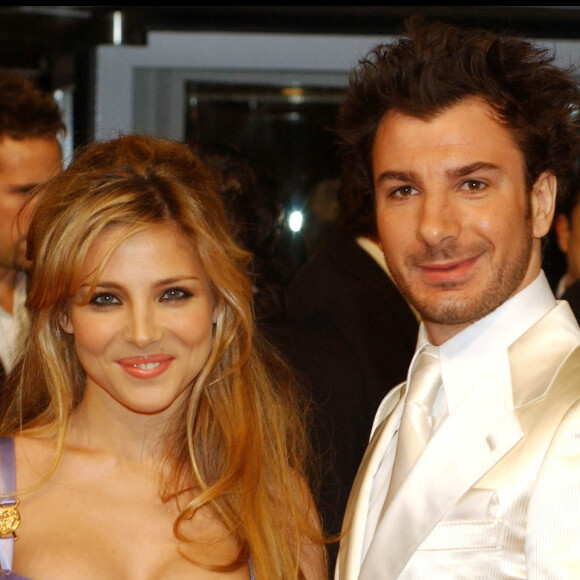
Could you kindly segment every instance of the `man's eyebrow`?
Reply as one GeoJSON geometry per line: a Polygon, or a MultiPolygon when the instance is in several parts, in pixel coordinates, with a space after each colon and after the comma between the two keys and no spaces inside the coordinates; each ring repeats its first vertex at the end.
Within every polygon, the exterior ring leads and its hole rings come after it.
{"type": "Polygon", "coordinates": [[[379,183],[383,181],[391,180],[405,182],[417,181],[418,176],[414,171],[410,171],[387,170],[379,175],[377,179],[376,178],[376,183],[379,183]]]}
{"type": "Polygon", "coordinates": [[[463,177],[471,174],[475,172],[483,170],[490,171],[501,171],[501,168],[495,164],[488,162],[483,161],[479,161],[468,165],[450,169],[446,172],[449,177],[456,178],[463,177]]]}
{"type": "MultiPolygon", "coordinates": [[[[483,161],[479,161],[467,165],[448,169],[445,174],[450,178],[458,178],[470,175],[475,172],[484,170],[487,171],[501,171],[501,168],[497,165],[490,162],[483,161]]],[[[413,171],[399,170],[386,170],[377,177],[376,184],[390,180],[404,182],[416,182],[420,179],[417,173],[413,171]]]]}

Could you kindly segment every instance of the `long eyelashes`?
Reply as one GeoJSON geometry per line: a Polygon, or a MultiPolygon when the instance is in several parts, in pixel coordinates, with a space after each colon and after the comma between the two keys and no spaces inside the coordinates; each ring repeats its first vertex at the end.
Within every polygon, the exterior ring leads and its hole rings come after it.
{"type": "Polygon", "coordinates": [[[120,300],[114,295],[110,293],[100,292],[102,293],[97,293],[92,296],[89,302],[90,304],[101,307],[105,307],[117,304],[120,304],[120,300]]]}
{"type": "MultiPolygon", "coordinates": [[[[173,287],[163,291],[159,297],[159,302],[179,302],[187,300],[193,296],[192,292],[184,288],[177,287],[173,287]]],[[[107,307],[121,304],[122,302],[115,294],[108,292],[98,292],[91,297],[89,304],[99,307],[107,307]]]]}
{"type": "Polygon", "coordinates": [[[163,292],[160,298],[161,301],[179,302],[190,298],[194,295],[189,290],[182,288],[177,287],[175,288],[171,288],[163,292]]]}

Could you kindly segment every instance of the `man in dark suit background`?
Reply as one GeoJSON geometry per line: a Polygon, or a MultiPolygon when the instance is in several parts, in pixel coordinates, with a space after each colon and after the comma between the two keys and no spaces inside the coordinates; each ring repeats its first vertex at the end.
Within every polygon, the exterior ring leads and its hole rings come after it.
{"type": "Polygon", "coordinates": [[[16,336],[24,320],[24,303],[26,292],[25,220],[16,221],[17,215],[26,200],[31,189],[61,167],[61,149],[57,137],[65,131],[60,109],[53,97],[41,90],[33,80],[25,76],[9,72],[0,74],[0,387],[3,383],[4,374],[10,369],[16,336]]]}
{"type": "MultiPolygon", "coordinates": [[[[369,439],[373,418],[379,404],[389,389],[405,379],[414,350],[418,328],[417,318],[391,280],[379,245],[372,199],[351,189],[346,183],[338,193],[340,210],[336,231],[328,237],[319,250],[299,272],[288,289],[286,300],[286,316],[281,335],[282,348],[309,388],[315,403],[313,434],[315,447],[323,456],[323,477],[319,504],[327,532],[339,533],[348,494],[369,439]]],[[[335,559],[331,547],[331,568],[335,559]]]]}

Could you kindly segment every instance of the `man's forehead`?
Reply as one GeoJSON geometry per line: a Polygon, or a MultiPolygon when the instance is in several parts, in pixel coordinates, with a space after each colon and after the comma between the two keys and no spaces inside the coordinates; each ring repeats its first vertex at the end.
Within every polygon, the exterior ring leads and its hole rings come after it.
{"type": "Polygon", "coordinates": [[[405,158],[416,156],[418,160],[427,163],[429,156],[442,157],[448,154],[464,155],[466,163],[477,161],[490,161],[497,156],[499,151],[524,158],[509,129],[499,122],[491,107],[484,100],[472,98],[462,101],[429,118],[419,118],[397,110],[390,111],[383,118],[376,133],[372,151],[375,168],[377,163],[395,162],[398,157],[405,158]],[[470,153],[480,158],[469,160],[470,153]]]}
{"type": "Polygon", "coordinates": [[[34,182],[45,180],[49,174],[61,168],[62,157],[60,144],[55,136],[44,136],[21,139],[14,139],[4,136],[0,141],[0,172],[11,172],[15,179],[34,182]]]}
{"type": "Polygon", "coordinates": [[[467,118],[471,118],[474,123],[493,126],[504,130],[509,134],[508,130],[498,117],[497,113],[487,101],[479,97],[468,97],[428,115],[417,116],[398,109],[393,109],[387,112],[380,121],[378,131],[385,126],[396,127],[404,124],[408,126],[437,128],[443,123],[447,130],[442,137],[444,143],[453,143],[457,137],[452,130],[461,135],[463,129],[469,129],[473,124],[466,125],[462,122],[467,118]]]}

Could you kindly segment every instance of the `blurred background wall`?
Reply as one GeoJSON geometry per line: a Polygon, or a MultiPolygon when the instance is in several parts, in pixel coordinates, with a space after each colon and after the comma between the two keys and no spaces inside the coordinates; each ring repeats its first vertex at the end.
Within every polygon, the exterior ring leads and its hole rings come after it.
{"type": "Polygon", "coordinates": [[[268,180],[283,209],[280,216],[293,257],[287,262],[288,279],[316,248],[337,211],[334,196],[340,177],[333,127],[350,68],[376,43],[396,35],[406,17],[419,11],[431,18],[522,34],[555,49],[557,61],[563,65],[580,63],[580,7],[460,6],[87,6],[5,6],[0,8],[0,68],[19,70],[36,77],[45,88],[55,92],[62,106],[69,131],[64,145],[66,157],[77,146],[92,140],[112,137],[121,132],[146,132],[185,141],[208,140],[232,143],[246,152],[268,180]]]}

